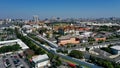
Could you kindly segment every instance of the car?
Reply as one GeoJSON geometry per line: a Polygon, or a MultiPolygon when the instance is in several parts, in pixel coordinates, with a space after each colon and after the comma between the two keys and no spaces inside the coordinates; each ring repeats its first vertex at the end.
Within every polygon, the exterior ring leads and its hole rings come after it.
{"type": "Polygon", "coordinates": [[[15,59],[14,61],[13,61],[15,65],[18,63],[15,59]]]}
{"type": "Polygon", "coordinates": [[[18,62],[20,62],[20,60],[18,59],[15,60],[18,62]]]}
{"type": "Polygon", "coordinates": [[[17,55],[21,58],[22,58],[24,57],[20,54],[17,55]]]}
{"type": "Polygon", "coordinates": [[[3,61],[6,68],[10,66],[11,66],[10,61],[6,58],[7,59],[3,59],[5,60],[3,61]]]}
{"type": "Polygon", "coordinates": [[[25,68],[25,66],[20,67],[23,68],[25,68]]]}
{"type": "Polygon", "coordinates": [[[16,56],[14,56],[14,58],[19,58],[16,56]]]}
{"type": "Polygon", "coordinates": [[[20,67],[24,67],[24,65],[22,64],[20,64],[20,67]]]}
{"type": "Polygon", "coordinates": [[[6,58],[5,54],[3,57],[4,58],[6,58]]]}
{"type": "Polygon", "coordinates": [[[24,64],[21,64],[16,67],[17,68],[26,68],[22,65],[24,64]]]}
{"type": "Polygon", "coordinates": [[[13,58],[13,55],[9,56],[12,58],[13,58]]]}
{"type": "Polygon", "coordinates": [[[13,61],[15,65],[15,66],[19,66],[21,64],[19,59],[14,59],[13,61]]]}
{"type": "Polygon", "coordinates": [[[6,57],[5,61],[9,62],[9,61],[6,57]]]}

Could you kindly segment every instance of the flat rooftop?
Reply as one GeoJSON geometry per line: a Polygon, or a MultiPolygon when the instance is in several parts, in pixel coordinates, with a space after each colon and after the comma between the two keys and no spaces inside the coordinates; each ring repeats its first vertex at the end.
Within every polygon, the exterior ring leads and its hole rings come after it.
{"type": "Polygon", "coordinates": [[[46,55],[48,54],[44,54],[44,55],[33,56],[32,59],[32,60],[36,63],[40,61],[45,59],[49,59],[50,58],[46,55]]]}
{"type": "Polygon", "coordinates": [[[111,48],[116,50],[120,50],[120,46],[118,45],[114,46],[111,47],[111,48]]]}
{"type": "Polygon", "coordinates": [[[23,49],[28,49],[29,47],[23,42],[19,39],[15,39],[17,40],[12,40],[4,41],[0,41],[0,44],[4,44],[15,43],[19,44],[22,49],[25,50],[23,49]]]}

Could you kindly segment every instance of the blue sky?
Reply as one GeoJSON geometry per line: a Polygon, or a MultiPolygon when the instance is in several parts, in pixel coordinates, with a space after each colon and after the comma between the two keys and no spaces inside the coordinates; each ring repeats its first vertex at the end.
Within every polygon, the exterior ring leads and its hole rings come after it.
{"type": "Polygon", "coordinates": [[[0,18],[26,18],[24,19],[32,18],[33,15],[38,15],[41,19],[44,18],[56,17],[69,18],[79,18],[84,17],[82,18],[90,17],[88,18],[93,17],[91,18],[100,17],[112,17],[112,16],[116,17],[120,17],[120,0],[0,0],[0,18]]]}

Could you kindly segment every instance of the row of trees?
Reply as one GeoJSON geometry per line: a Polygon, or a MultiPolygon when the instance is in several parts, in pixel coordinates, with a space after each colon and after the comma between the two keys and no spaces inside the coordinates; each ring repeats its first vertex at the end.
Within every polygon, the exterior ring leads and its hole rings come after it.
{"type": "Polygon", "coordinates": [[[108,47],[104,47],[100,49],[103,50],[111,54],[114,54],[111,48],[109,47],[114,46],[110,44],[108,47]]]}
{"type": "Polygon", "coordinates": [[[78,59],[82,59],[83,57],[83,53],[80,51],[76,50],[72,50],[68,55],[68,56],[73,57],[78,59]]]}
{"type": "Polygon", "coordinates": [[[113,54],[112,50],[110,49],[112,48],[107,48],[104,47],[100,49],[103,50],[111,54],[113,54]]]}
{"type": "Polygon", "coordinates": [[[21,47],[17,44],[10,46],[2,46],[0,49],[0,53],[10,52],[13,51],[17,51],[21,49],[21,47]]]}
{"type": "Polygon", "coordinates": [[[98,30],[95,30],[98,32],[103,31],[112,32],[116,31],[119,27],[115,26],[117,27],[113,26],[111,27],[109,26],[100,26],[98,30]]]}
{"type": "Polygon", "coordinates": [[[68,54],[68,50],[64,49],[58,49],[57,52],[59,53],[68,54]]]}
{"type": "Polygon", "coordinates": [[[18,32],[18,29],[15,29],[15,32],[17,36],[17,38],[21,39],[23,42],[24,40],[24,42],[28,47],[34,51],[36,52],[34,53],[38,55],[41,54],[45,54],[46,53],[44,49],[43,51],[43,49],[39,47],[30,40],[29,38],[25,37],[18,32]]]}
{"type": "Polygon", "coordinates": [[[92,56],[90,56],[90,62],[94,63],[105,68],[120,68],[120,65],[116,63],[106,60],[92,56]]]}
{"type": "Polygon", "coordinates": [[[91,37],[88,37],[88,40],[89,44],[93,44],[95,41],[95,39],[91,37]]]}
{"type": "Polygon", "coordinates": [[[46,28],[42,28],[38,30],[40,34],[46,33],[47,31],[47,29],[46,28]]]}
{"type": "Polygon", "coordinates": [[[120,35],[116,34],[110,36],[106,39],[113,39],[120,38],[120,35]]]}
{"type": "Polygon", "coordinates": [[[96,42],[99,43],[103,43],[104,41],[105,40],[100,40],[96,41],[94,38],[90,37],[88,39],[89,44],[92,44],[96,42]]]}

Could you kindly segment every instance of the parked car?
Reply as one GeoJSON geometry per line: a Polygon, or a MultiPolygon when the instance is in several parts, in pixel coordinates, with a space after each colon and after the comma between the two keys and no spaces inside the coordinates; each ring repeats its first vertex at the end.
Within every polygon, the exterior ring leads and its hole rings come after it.
{"type": "Polygon", "coordinates": [[[4,61],[3,62],[6,68],[11,66],[10,61],[6,58],[2,60],[4,61]]]}

